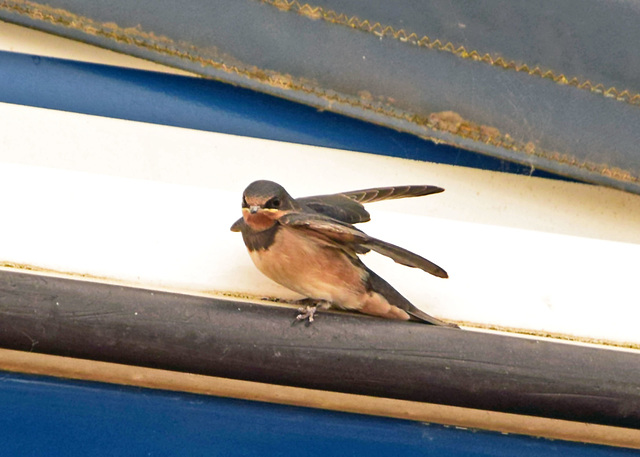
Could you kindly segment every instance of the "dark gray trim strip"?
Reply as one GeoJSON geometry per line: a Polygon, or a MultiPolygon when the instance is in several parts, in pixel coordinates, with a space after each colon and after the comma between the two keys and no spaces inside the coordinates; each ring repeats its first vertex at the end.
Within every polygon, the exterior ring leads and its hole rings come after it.
{"type": "Polygon", "coordinates": [[[294,322],[295,309],[191,296],[0,270],[0,347],[35,352],[266,383],[431,403],[640,429],[640,357],[634,353],[493,335],[405,322],[397,322],[342,313],[322,313],[311,326],[294,322]]]}

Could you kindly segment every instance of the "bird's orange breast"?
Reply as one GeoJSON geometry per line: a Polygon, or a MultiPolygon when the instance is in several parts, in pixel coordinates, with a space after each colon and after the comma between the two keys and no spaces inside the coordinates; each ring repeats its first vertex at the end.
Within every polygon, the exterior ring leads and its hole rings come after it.
{"type": "Polygon", "coordinates": [[[282,227],[275,236],[275,240],[269,249],[250,251],[251,258],[258,269],[269,278],[282,285],[307,297],[331,302],[340,307],[352,309],[358,305],[358,298],[366,291],[363,280],[366,276],[366,271],[362,268],[357,267],[345,252],[318,239],[302,230],[282,227]]]}

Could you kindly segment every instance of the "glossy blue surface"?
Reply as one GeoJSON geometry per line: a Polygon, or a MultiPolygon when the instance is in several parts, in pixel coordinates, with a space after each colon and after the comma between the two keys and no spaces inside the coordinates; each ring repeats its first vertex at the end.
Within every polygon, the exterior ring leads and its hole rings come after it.
{"type": "Polygon", "coordinates": [[[215,81],[14,53],[0,52],[0,101],[39,107],[247,136],[395,156],[399,157],[538,176],[551,177],[557,176],[527,167],[445,145],[438,145],[414,136],[335,114],[326,112],[288,101],[215,81]]]}
{"type": "Polygon", "coordinates": [[[638,455],[635,451],[510,435],[472,431],[407,421],[205,396],[13,374],[0,371],[0,456],[117,456],[121,455],[152,456],[218,456],[286,456],[294,455],[317,456],[339,455],[412,456],[468,456],[523,457],[536,456],[589,457],[638,455]]]}

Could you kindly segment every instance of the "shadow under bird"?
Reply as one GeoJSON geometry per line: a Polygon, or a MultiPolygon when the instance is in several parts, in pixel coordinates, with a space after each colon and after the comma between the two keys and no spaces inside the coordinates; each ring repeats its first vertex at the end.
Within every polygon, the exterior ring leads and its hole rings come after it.
{"type": "Polygon", "coordinates": [[[435,325],[457,327],[426,314],[411,303],[382,278],[365,266],[358,256],[372,250],[386,256],[403,265],[419,268],[439,278],[448,278],[445,270],[428,260],[403,248],[369,236],[352,225],[369,221],[371,217],[362,204],[384,200],[423,196],[443,192],[442,188],[434,186],[405,186],[377,188],[293,199],[281,185],[271,181],[260,180],[252,183],[244,190],[242,201],[242,217],[232,225],[231,230],[242,233],[244,242],[255,265],[262,273],[274,281],[306,297],[307,306],[301,309],[298,318],[313,321],[317,307],[334,307],[392,319],[415,320],[435,325]]]}

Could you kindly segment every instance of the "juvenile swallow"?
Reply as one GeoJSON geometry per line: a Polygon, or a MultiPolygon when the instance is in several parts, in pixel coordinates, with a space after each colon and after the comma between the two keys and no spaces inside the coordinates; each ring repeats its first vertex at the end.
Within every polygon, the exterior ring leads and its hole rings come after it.
{"type": "Polygon", "coordinates": [[[391,319],[416,320],[435,325],[458,327],[433,317],[418,309],[383,279],[364,265],[358,256],[372,250],[386,256],[403,265],[419,268],[439,278],[448,278],[444,269],[426,259],[405,249],[369,236],[352,225],[369,221],[371,217],[362,204],[384,200],[422,196],[443,192],[442,188],[434,186],[406,186],[377,188],[294,199],[281,185],[271,181],[260,180],[252,183],[244,190],[242,201],[242,217],[232,225],[231,231],[240,232],[253,262],[262,273],[274,281],[306,297],[305,302],[316,304],[302,309],[298,319],[308,319],[312,323],[317,306],[340,308],[391,319]]]}

